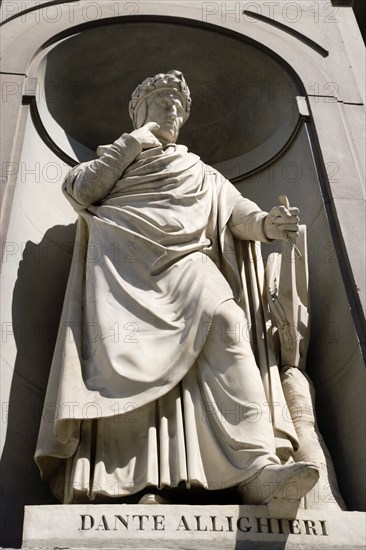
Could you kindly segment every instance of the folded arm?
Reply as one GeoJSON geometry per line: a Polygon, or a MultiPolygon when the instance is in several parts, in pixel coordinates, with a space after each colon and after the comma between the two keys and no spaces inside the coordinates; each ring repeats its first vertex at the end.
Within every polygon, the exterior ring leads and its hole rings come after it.
{"type": "Polygon", "coordinates": [[[136,157],[142,150],[141,145],[137,139],[129,134],[125,133],[112,144],[104,148],[104,152],[98,159],[78,165],[70,171],[63,184],[63,190],[66,195],[78,209],[86,208],[108,196],[115,184],[121,177],[126,168],[133,162],[136,157]]]}

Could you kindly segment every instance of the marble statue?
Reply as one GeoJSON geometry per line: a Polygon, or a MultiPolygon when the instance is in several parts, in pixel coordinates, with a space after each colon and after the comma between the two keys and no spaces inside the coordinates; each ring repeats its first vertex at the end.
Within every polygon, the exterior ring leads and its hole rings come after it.
{"type": "Polygon", "coordinates": [[[129,108],[135,130],[125,133],[112,144],[97,148],[98,159],[73,167],[63,185],[64,193],[79,215],[77,237],[56,347],[52,364],[35,459],[54,495],[63,503],[142,495],[142,502],[164,502],[161,491],[173,487],[200,487],[210,490],[237,486],[241,503],[256,504],[301,499],[317,483],[319,469],[310,461],[294,462],[291,458],[299,446],[295,427],[283,414],[285,399],[269,333],[267,313],[262,301],[264,274],[255,241],[294,241],[298,235],[299,209],[279,205],[267,213],[241,195],[229,181],[177,142],[179,130],[189,117],[191,99],[184,76],[177,70],[147,78],[133,93],[129,108]]]}

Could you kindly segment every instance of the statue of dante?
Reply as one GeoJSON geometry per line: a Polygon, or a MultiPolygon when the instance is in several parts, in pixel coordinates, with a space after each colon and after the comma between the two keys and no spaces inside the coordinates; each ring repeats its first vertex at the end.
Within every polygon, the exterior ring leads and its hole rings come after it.
{"type": "Polygon", "coordinates": [[[64,194],[79,214],[77,239],[48,386],[35,458],[43,476],[60,502],[80,502],[99,497],[123,497],[142,491],[146,502],[159,502],[159,492],[167,487],[202,487],[208,490],[238,486],[242,503],[263,503],[286,497],[289,487],[296,485],[298,500],[315,485],[319,470],[311,463],[287,461],[290,447],[297,448],[295,429],[283,413],[284,397],[266,333],[266,314],[261,301],[262,272],[254,241],[297,239],[299,209],[276,206],[268,213],[241,195],[230,182],[185,147],[176,143],[180,129],[189,116],[191,98],[185,79],[178,70],[148,78],[133,92],[129,107],[135,130],[125,133],[111,145],[98,147],[98,159],[73,167],[63,185],[64,194]]]}

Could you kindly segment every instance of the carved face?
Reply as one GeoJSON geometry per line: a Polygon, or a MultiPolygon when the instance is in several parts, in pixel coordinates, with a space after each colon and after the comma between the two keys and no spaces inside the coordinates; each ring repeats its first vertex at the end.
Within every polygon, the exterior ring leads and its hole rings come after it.
{"type": "Polygon", "coordinates": [[[146,100],[147,113],[145,121],[145,124],[149,122],[157,122],[161,128],[154,133],[163,144],[164,145],[168,143],[175,143],[178,137],[179,132],[184,120],[185,111],[182,99],[179,94],[169,90],[164,90],[155,93],[146,100]]]}

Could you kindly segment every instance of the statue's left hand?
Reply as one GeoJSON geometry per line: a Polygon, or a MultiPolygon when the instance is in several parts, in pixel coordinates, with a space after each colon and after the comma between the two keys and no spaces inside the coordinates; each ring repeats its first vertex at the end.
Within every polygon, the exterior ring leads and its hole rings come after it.
{"type": "Polygon", "coordinates": [[[267,238],[273,240],[294,241],[298,238],[299,224],[299,209],[295,207],[275,206],[268,214],[264,222],[264,232],[267,238]]]}

